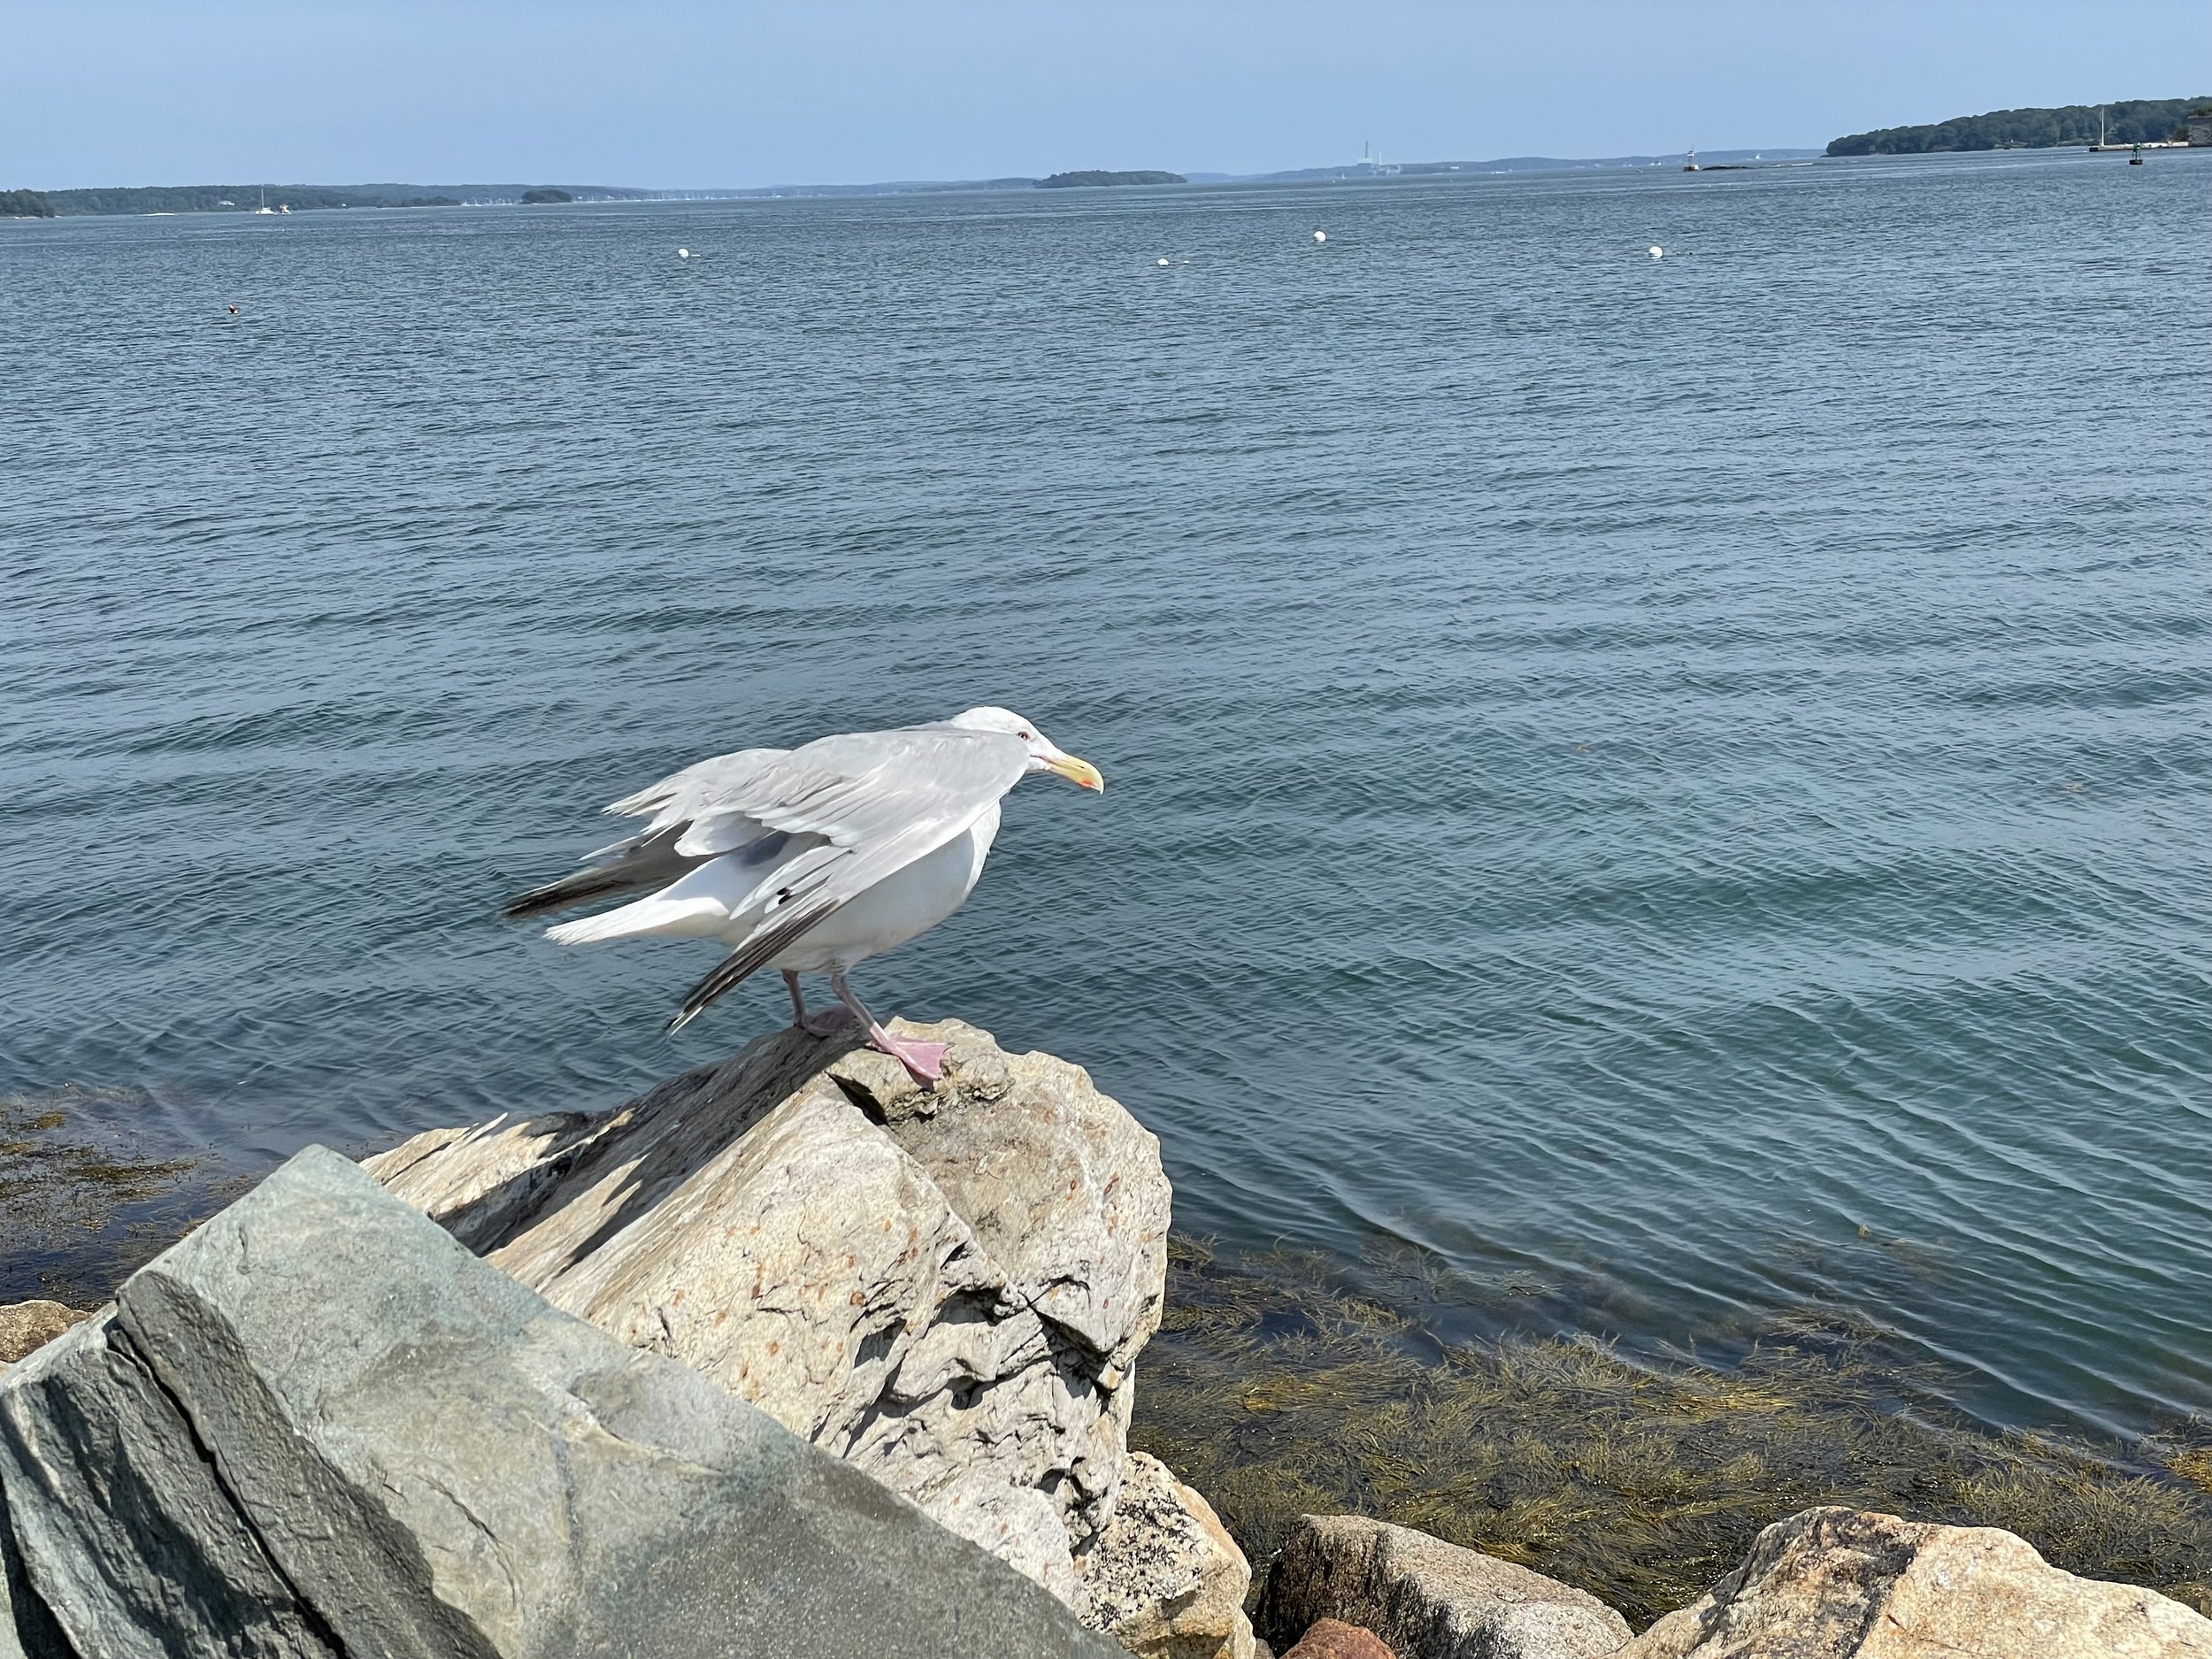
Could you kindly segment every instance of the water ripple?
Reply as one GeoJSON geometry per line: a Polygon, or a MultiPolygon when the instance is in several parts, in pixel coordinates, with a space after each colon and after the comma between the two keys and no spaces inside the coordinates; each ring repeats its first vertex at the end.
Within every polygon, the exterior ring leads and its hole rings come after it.
{"type": "Polygon", "coordinates": [[[878,1000],[1077,1056],[1162,1133],[1187,1229],[1360,1256],[1379,1240],[1434,1254],[1445,1278],[1512,1288],[1465,1317],[1617,1335],[1632,1352],[1718,1351],[1791,1313],[1876,1327],[1950,1368],[1958,1404],[1994,1422],[2129,1431],[2212,1404],[2212,890],[2200,833],[2212,745],[2201,528],[2212,513],[2200,243],[2212,165],[2177,154],[2138,173],[2060,155],[1662,178],[1464,180],[1392,188],[1148,193],[0,224],[11,491],[0,497],[2,1087],[34,1097],[76,1079],[153,1143],[190,1140],[248,1167],[317,1137],[351,1148],[504,1109],[601,1104],[780,1018],[773,987],[749,988],[673,1041],[658,1025],[703,962],[684,944],[565,955],[491,918],[498,896],[595,844],[596,803],[702,752],[1007,702],[1115,776],[1103,802],[1024,789],[982,890],[947,928],[865,972],[878,1000]]]}

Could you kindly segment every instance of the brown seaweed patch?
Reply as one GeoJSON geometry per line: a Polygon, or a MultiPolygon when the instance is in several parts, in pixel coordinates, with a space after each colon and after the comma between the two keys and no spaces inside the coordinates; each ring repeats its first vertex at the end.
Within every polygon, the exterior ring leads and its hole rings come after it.
{"type": "Polygon", "coordinates": [[[2160,1463],[2173,1475],[2208,1494],[2212,1494],[2212,1420],[2200,1416],[2182,1421],[2151,1443],[2151,1451],[2160,1463]]]}
{"type": "Polygon", "coordinates": [[[1730,1365],[1636,1363],[1594,1339],[1507,1336],[1481,1341],[1442,1342],[1402,1312],[1345,1287],[1325,1261],[1284,1252],[1225,1264],[1197,1241],[1172,1240],[1167,1317],[1142,1361],[1132,1444],[1158,1455],[1205,1494],[1262,1571],[1299,1513],[1353,1511],[1395,1521],[1523,1563],[1604,1598],[1640,1625],[1695,1598],[1738,1562],[1760,1527],[1813,1503],[1840,1502],[1936,1521],[2006,1527],[2070,1571],[2145,1584],[2212,1613],[2212,1443],[2151,1451],[2132,1467],[2114,1449],[1978,1428],[1933,1402],[1928,1386],[1865,1333],[1809,1320],[1776,1330],[1730,1365]]]}

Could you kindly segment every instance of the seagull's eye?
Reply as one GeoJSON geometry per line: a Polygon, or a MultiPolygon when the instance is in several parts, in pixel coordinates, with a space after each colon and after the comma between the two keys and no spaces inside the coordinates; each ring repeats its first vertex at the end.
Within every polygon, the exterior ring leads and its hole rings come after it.
{"type": "Polygon", "coordinates": [[[1034,741],[1036,733],[1025,728],[1018,733],[1025,741],[1034,741]]]}

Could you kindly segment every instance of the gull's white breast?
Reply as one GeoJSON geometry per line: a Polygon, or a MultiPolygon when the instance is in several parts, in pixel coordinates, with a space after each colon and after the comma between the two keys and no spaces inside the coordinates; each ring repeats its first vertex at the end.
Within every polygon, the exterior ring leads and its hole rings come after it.
{"type": "Polygon", "coordinates": [[[849,967],[935,927],[960,907],[978,880],[1001,820],[1001,805],[995,801],[966,832],[886,878],[844,904],[770,964],[781,971],[811,972],[849,967]]]}

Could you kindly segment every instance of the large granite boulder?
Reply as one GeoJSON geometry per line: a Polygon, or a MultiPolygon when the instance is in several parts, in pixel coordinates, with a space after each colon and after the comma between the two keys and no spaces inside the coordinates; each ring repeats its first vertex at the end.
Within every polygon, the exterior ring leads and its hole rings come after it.
{"type": "Polygon", "coordinates": [[[555,1305],[639,1348],[681,1360],[1073,1601],[1079,1555],[1097,1542],[1111,1515],[1124,1461],[1133,1360],[1160,1319],[1171,1196],[1155,1139],[1075,1066],[1046,1055],[1009,1055],[975,1027],[947,1022],[898,1030],[949,1045],[941,1082],[918,1087],[897,1063],[845,1037],[820,1040],[786,1029],[597,1117],[563,1113],[426,1133],[367,1162],[376,1179],[555,1305]]]}
{"type": "Polygon", "coordinates": [[[9,1659],[565,1659],[588,1655],[726,1659],[728,1655],[991,1655],[1103,1658],[1111,1649],[1039,1587],[687,1368],[612,1340],[488,1266],[335,1155],[312,1148],[124,1284],[114,1309],[43,1347],[0,1381],[0,1655],[9,1659]]]}
{"type": "Polygon", "coordinates": [[[1129,1454],[1115,1513],[1102,1536],[1081,1560],[1077,1609],[1088,1626],[1110,1633],[1138,1659],[1254,1659],[1254,1632],[1243,1607],[1252,1578],[1247,1559],[1203,1497],[1146,1453],[1129,1454]]]}
{"type": "Polygon", "coordinates": [[[1617,1651],[1632,1635],[1622,1616],[1591,1595],[1513,1563],[1408,1528],[1349,1515],[1300,1518],[1271,1569],[1260,1608],[1259,1629],[1279,1647],[1289,1646],[1318,1620],[1333,1618],[1363,1628],[1379,1637],[1401,1659],[1593,1659],[1617,1651]]]}
{"type": "Polygon", "coordinates": [[[2212,1621],[2147,1588],[2078,1578],[2048,1565],[2027,1542],[2003,1530],[1912,1523],[1887,1515],[1830,1507],[1811,1509],[1763,1529],[1744,1563],[1694,1605],[1662,1618],[1620,1654],[1619,1659],[2212,1659],[2212,1621]]]}

